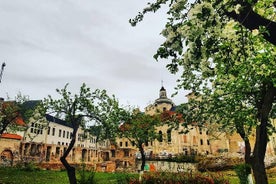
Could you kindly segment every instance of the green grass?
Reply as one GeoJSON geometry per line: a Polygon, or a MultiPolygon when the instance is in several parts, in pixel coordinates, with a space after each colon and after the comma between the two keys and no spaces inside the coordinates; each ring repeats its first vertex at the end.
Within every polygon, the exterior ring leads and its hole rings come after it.
{"type": "MultiPolygon", "coordinates": [[[[68,184],[69,182],[66,171],[58,171],[44,170],[26,171],[14,168],[7,168],[0,167],[0,184],[54,184],[68,184]]],[[[127,176],[139,177],[138,176],[138,175],[119,173],[96,173],[95,176],[95,182],[98,184],[118,184],[117,180],[123,179],[127,176]]]]}
{"type": "MultiPolygon", "coordinates": [[[[0,167],[0,184],[56,184],[68,184],[69,182],[68,180],[66,171],[56,171],[46,170],[30,171],[26,171],[15,168],[6,168],[0,167]]],[[[96,183],[99,184],[116,184],[121,182],[117,182],[119,178],[119,180],[128,176],[134,177],[138,177],[138,175],[137,174],[115,173],[96,173],[94,178],[96,183]]],[[[234,172],[235,171],[228,171],[226,172],[222,172],[223,175],[227,178],[228,178],[231,184],[239,184],[238,178],[237,177],[234,172]]],[[[276,175],[275,171],[268,173],[269,181],[270,184],[276,184],[276,175]]]]}
{"type": "Polygon", "coordinates": [[[3,184],[45,184],[49,183],[54,184],[68,184],[69,182],[67,177],[67,173],[64,171],[48,171],[44,170],[38,171],[24,171],[19,169],[11,168],[0,168],[0,183],[3,184]]]}

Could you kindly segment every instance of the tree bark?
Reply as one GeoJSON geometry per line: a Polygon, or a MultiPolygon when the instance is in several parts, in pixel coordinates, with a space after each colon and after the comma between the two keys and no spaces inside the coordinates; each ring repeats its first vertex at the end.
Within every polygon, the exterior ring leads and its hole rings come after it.
{"type": "Polygon", "coordinates": [[[268,139],[268,127],[267,129],[269,119],[269,115],[271,111],[275,96],[276,96],[276,87],[272,86],[274,85],[270,83],[263,86],[263,96],[261,100],[260,99],[260,104],[258,110],[259,117],[260,121],[260,125],[256,127],[256,137],[253,155],[251,162],[252,167],[256,184],[268,184],[268,181],[266,173],[264,160],[266,152],[266,150],[268,139]]]}
{"type": "Polygon", "coordinates": [[[243,125],[241,127],[239,123],[236,123],[236,127],[237,131],[238,132],[240,136],[243,140],[245,144],[245,153],[244,157],[246,165],[247,164],[251,164],[251,147],[250,142],[245,132],[243,125]]]}
{"type": "Polygon", "coordinates": [[[250,143],[248,139],[246,139],[245,141],[244,139],[245,145],[245,163],[247,164],[251,164],[251,147],[250,143]]]}
{"type": "Polygon", "coordinates": [[[246,3],[242,1],[241,3],[242,7],[240,12],[238,15],[235,11],[229,12],[225,11],[225,14],[229,17],[230,17],[239,22],[244,26],[250,30],[259,29],[260,26],[262,26],[266,28],[267,29],[267,33],[262,33],[264,38],[269,42],[274,45],[276,45],[276,37],[275,33],[276,29],[276,22],[274,22],[271,20],[265,18],[254,12],[251,4],[247,3],[246,3]]]}
{"type": "Polygon", "coordinates": [[[264,160],[266,149],[268,139],[267,134],[267,128],[266,126],[267,122],[262,122],[260,126],[257,127],[256,134],[256,139],[254,151],[253,156],[251,162],[253,172],[256,184],[268,184],[268,181],[266,173],[264,160]]]}
{"type": "Polygon", "coordinates": [[[141,160],[142,162],[141,167],[141,171],[145,171],[144,170],[146,159],[144,149],[142,144],[139,144],[138,148],[139,146],[139,150],[141,154],[141,160]]]}
{"type": "Polygon", "coordinates": [[[74,146],[74,145],[76,141],[76,137],[77,131],[79,127],[78,123],[77,125],[73,126],[73,129],[72,138],[68,147],[68,148],[60,158],[60,160],[64,166],[67,172],[67,173],[69,180],[70,184],[77,184],[76,174],[75,172],[75,168],[73,167],[67,162],[66,158],[74,146]]]}

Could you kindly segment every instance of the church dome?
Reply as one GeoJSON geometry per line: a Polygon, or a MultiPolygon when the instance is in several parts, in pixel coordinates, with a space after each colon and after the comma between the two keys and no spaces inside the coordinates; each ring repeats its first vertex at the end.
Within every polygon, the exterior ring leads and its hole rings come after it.
{"type": "Polygon", "coordinates": [[[162,86],[159,93],[159,98],[155,100],[155,104],[160,104],[164,103],[174,105],[174,104],[171,99],[167,98],[166,89],[162,86]]]}

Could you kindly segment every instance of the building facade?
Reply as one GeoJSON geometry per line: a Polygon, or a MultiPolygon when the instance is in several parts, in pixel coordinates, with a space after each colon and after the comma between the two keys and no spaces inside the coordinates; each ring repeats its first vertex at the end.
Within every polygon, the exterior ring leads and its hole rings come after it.
{"type": "MultiPolygon", "coordinates": [[[[17,162],[24,161],[34,161],[41,164],[47,168],[59,169],[62,165],[59,159],[68,147],[72,137],[73,128],[64,121],[47,114],[44,119],[38,121],[32,120],[28,128],[26,126],[24,131],[20,131],[16,134],[4,133],[0,139],[0,155],[1,153],[0,165],[13,165],[17,162]]],[[[210,126],[200,127],[193,125],[188,126],[189,131],[185,133],[178,133],[186,130],[181,126],[176,130],[171,128],[165,124],[156,128],[158,134],[158,138],[144,146],[145,153],[147,158],[158,158],[160,159],[172,157],[179,155],[193,155],[243,157],[244,151],[244,145],[243,141],[238,134],[229,134],[222,132],[217,132],[216,137],[210,133],[210,126]]],[[[71,152],[67,158],[68,162],[73,164],[84,163],[96,167],[98,171],[115,171],[120,169],[131,168],[132,170],[137,169],[137,160],[141,157],[137,148],[133,145],[131,141],[125,138],[117,138],[115,144],[111,144],[108,140],[97,142],[97,138],[89,134],[80,128],[78,131],[75,145],[71,152]]],[[[175,113],[176,107],[172,100],[167,97],[166,89],[162,86],[159,92],[159,97],[155,100],[153,104],[148,105],[145,109],[145,114],[153,115],[157,113],[166,112],[175,113]]],[[[276,150],[276,135],[274,132],[270,137],[267,148],[267,156],[271,157],[275,156],[276,150]]],[[[252,146],[254,142],[254,133],[250,138],[252,146]]],[[[276,127],[276,120],[272,120],[272,124],[276,127]]],[[[213,128],[217,125],[212,125],[213,128]]]]}
{"type": "MultiPolygon", "coordinates": [[[[46,115],[44,120],[40,121],[31,121],[30,126],[26,127],[24,131],[18,131],[17,134],[13,134],[7,133],[2,135],[0,139],[1,144],[0,149],[1,157],[0,164],[10,163],[11,165],[17,162],[34,162],[49,165],[53,164],[60,165],[57,167],[61,167],[60,157],[65,151],[68,147],[72,137],[73,128],[64,121],[60,119],[54,117],[50,115],[46,115]]],[[[78,163],[95,164],[101,160],[102,155],[98,145],[96,141],[96,137],[91,135],[83,130],[84,129],[79,128],[76,139],[75,145],[71,152],[67,158],[69,163],[78,163]]]]}

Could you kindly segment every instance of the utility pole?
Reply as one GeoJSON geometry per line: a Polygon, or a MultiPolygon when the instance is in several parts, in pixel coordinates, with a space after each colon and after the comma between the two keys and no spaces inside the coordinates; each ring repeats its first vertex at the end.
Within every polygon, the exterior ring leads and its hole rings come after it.
{"type": "Polygon", "coordinates": [[[1,67],[0,78],[0,84],[2,80],[2,78],[3,73],[4,69],[5,65],[6,66],[5,62],[3,62],[1,67]]]}

